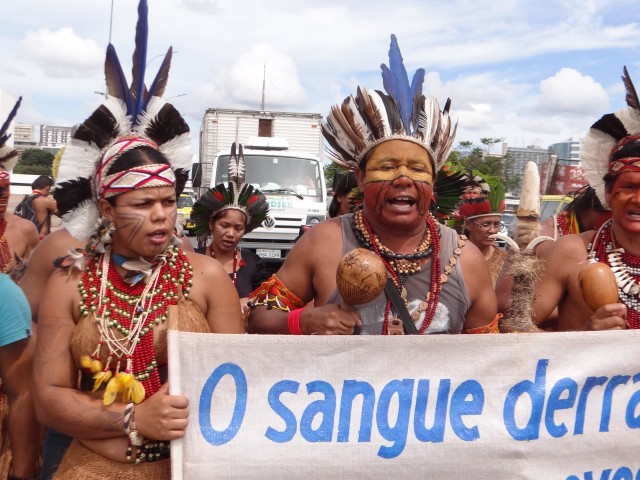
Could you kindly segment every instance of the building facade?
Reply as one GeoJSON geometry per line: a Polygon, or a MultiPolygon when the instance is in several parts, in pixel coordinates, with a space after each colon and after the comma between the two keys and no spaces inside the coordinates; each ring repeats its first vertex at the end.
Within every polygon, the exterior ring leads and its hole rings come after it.
{"type": "Polygon", "coordinates": [[[44,148],[53,148],[57,149],[64,146],[68,141],[71,138],[73,127],[43,125],[42,125],[40,127],[40,146],[44,148]]]}

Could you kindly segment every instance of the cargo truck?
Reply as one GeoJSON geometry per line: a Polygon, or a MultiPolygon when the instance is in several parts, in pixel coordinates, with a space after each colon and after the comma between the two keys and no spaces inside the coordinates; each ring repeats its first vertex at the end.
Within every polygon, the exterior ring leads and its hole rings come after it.
{"type": "Polygon", "coordinates": [[[195,165],[192,176],[194,188],[200,195],[206,189],[227,181],[229,154],[231,143],[236,142],[243,145],[246,170],[246,182],[252,184],[266,195],[270,210],[270,214],[260,227],[244,236],[240,247],[250,249],[263,258],[272,270],[277,269],[291,249],[303,226],[317,224],[326,218],[327,191],[324,176],[322,157],[323,142],[320,127],[322,119],[321,114],[222,109],[208,109],[203,120],[200,139],[200,163],[195,165]]]}

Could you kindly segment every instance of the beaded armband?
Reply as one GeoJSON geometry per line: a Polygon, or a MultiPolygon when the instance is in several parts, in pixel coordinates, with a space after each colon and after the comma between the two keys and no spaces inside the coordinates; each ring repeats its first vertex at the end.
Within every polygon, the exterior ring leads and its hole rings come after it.
{"type": "Polygon", "coordinates": [[[280,280],[274,273],[271,277],[249,295],[248,307],[253,308],[260,306],[265,306],[268,310],[273,308],[287,312],[304,307],[307,304],[290,291],[280,280]]]}
{"type": "Polygon", "coordinates": [[[467,334],[499,334],[499,321],[504,314],[498,313],[490,323],[484,326],[467,329],[463,330],[462,333],[467,334]]]}

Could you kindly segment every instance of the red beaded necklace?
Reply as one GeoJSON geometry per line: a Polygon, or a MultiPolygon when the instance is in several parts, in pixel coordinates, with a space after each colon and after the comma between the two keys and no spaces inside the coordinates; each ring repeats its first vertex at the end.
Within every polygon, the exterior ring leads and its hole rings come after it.
{"type": "MultiPolygon", "coordinates": [[[[591,241],[590,251],[598,262],[605,263],[611,267],[615,266],[617,271],[622,267],[626,274],[635,286],[640,286],[640,256],[634,255],[617,246],[612,229],[612,221],[608,220],[594,235],[591,241]],[[612,265],[612,258],[614,258],[616,265],[612,265]]],[[[627,288],[625,289],[620,287],[621,283],[618,281],[618,290],[620,301],[626,305],[627,309],[627,322],[632,329],[640,329],[640,299],[638,294],[634,293],[635,289],[627,288]]],[[[621,275],[620,272],[616,272],[616,280],[621,275]]]]}
{"type": "Polygon", "coordinates": [[[98,360],[106,359],[104,371],[131,373],[144,386],[144,399],[157,392],[161,385],[154,345],[154,327],[166,321],[168,305],[176,305],[181,293],[186,298],[189,293],[192,277],[192,270],[186,255],[177,247],[169,246],[162,261],[155,261],[152,287],[142,282],[132,285],[126,282],[117,271],[115,262],[110,258],[105,261],[104,255],[90,258],[80,284],[82,303],[80,307],[82,317],[94,313],[102,339],[91,358],[98,360]],[[132,355],[122,353],[126,348],[117,348],[121,343],[126,347],[133,347],[132,355]],[[106,280],[104,278],[103,265],[107,265],[106,280]],[[133,336],[128,343],[123,339],[133,336]]]}
{"type": "Polygon", "coordinates": [[[0,272],[5,273],[8,271],[13,259],[12,256],[10,247],[5,235],[6,228],[7,224],[6,220],[3,216],[0,220],[0,272]]]}
{"type": "MultiPolygon", "coordinates": [[[[237,272],[239,268],[245,265],[244,261],[240,257],[240,252],[237,247],[234,251],[232,270],[232,279],[234,286],[237,286],[237,272]]],[[[212,258],[216,258],[212,245],[208,248],[210,249],[210,255],[212,258]]]]}
{"type": "MultiPolygon", "coordinates": [[[[431,323],[435,314],[437,307],[441,290],[441,264],[439,256],[440,250],[440,239],[436,221],[429,216],[426,221],[426,227],[430,234],[432,250],[430,280],[430,289],[426,296],[426,304],[425,317],[422,325],[419,330],[419,334],[423,335],[431,323]]],[[[380,253],[377,240],[370,243],[372,248],[380,258],[391,276],[396,286],[400,291],[403,287],[400,278],[397,272],[380,253]]],[[[391,300],[387,297],[384,320],[382,331],[382,335],[388,335],[388,326],[391,309],[391,300]]],[[[369,223],[364,215],[361,216],[365,227],[370,238],[374,239],[377,238],[373,232],[369,223]]]]}

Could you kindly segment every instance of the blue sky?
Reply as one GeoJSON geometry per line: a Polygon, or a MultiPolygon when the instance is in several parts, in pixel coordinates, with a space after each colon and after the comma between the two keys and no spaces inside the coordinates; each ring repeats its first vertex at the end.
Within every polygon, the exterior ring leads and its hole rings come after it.
{"type": "MultiPolygon", "coordinates": [[[[553,1],[487,0],[370,0],[366,1],[246,0],[150,0],[149,59],[164,52],[170,44],[176,51],[166,95],[186,117],[192,129],[196,148],[200,123],[207,107],[260,108],[263,67],[266,61],[266,109],[326,113],[332,103],[338,103],[358,85],[381,89],[380,63],[386,62],[390,33],[396,33],[410,75],[420,66],[427,70],[424,91],[441,100],[452,97],[452,114],[460,120],[457,139],[478,142],[481,137],[504,138],[511,146],[547,145],[570,138],[579,139],[593,122],[603,114],[624,107],[624,89],[619,77],[625,64],[640,90],[640,0],[573,0],[553,1]]],[[[17,120],[24,123],[70,125],[83,121],[101,100],[94,92],[104,90],[103,69],[104,53],[109,36],[109,19],[112,0],[23,0],[3,5],[3,28],[0,32],[0,90],[25,99],[17,120]]],[[[114,0],[112,39],[126,72],[130,69],[137,0],[114,0]]],[[[148,79],[154,75],[161,62],[156,58],[149,63],[148,79]]]]}

